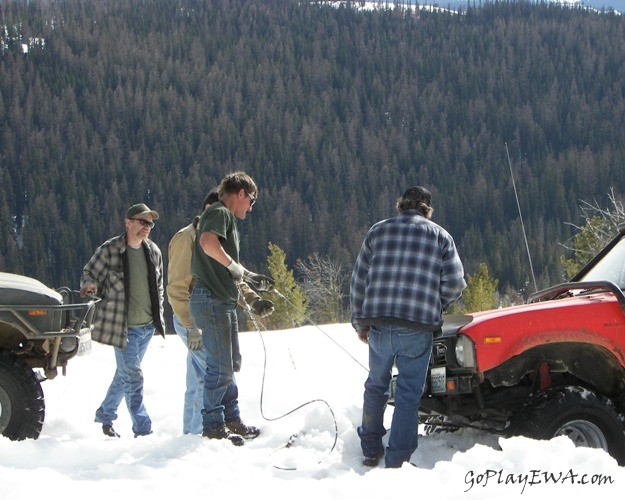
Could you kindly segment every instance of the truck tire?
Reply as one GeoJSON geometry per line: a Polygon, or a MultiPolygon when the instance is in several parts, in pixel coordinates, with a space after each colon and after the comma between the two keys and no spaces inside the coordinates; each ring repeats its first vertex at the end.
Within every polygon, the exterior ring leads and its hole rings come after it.
{"type": "Polygon", "coordinates": [[[621,465],[625,465],[625,434],[624,417],[618,413],[610,400],[582,387],[572,386],[568,387],[554,387],[538,393],[528,400],[516,414],[511,421],[507,432],[509,436],[520,435],[536,439],[550,439],[557,436],[565,435],[572,439],[575,445],[602,449],[610,454],[621,465]]]}
{"type": "Polygon", "coordinates": [[[37,439],[42,429],[45,412],[43,390],[33,370],[23,364],[11,353],[0,350],[0,434],[12,440],[21,440],[29,438],[37,439]]]}

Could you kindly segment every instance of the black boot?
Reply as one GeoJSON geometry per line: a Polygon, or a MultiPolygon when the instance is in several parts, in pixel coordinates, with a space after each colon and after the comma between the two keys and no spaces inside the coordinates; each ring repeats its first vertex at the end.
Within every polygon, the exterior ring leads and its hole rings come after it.
{"type": "Polygon", "coordinates": [[[261,432],[257,427],[245,425],[240,418],[235,419],[226,421],[226,425],[230,431],[235,433],[247,439],[253,439],[259,436],[261,432]]]}
{"type": "Polygon", "coordinates": [[[215,430],[205,430],[202,434],[203,437],[211,439],[227,439],[231,441],[233,445],[237,446],[241,446],[244,444],[244,440],[242,436],[238,434],[228,432],[225,425],[215,430]]]}
{"type": "Polygon", "coordinates": [[[120,436],[114,429],[111,425],[102,424],[102,428],[103,434],[109,437],[120,438],[120,436]]]}
{"type": "Polygon", "coordinates": [[[379,463],[380,459],[384,456],[384,451],[381,451],[376,454],[371,456],[365,456],[363,459],[362,463],[364,466],[371,467],[376,467],[379,463]]]}

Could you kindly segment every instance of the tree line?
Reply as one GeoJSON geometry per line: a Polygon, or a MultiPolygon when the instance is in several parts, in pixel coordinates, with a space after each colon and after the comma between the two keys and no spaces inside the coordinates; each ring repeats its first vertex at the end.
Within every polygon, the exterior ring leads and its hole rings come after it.
{"type": "Polygon", "coordinates": [[[477,273],[484,262],[502,289],[526,290],[531,278],[506,152],[508,146],[538,283],[542,287],[562,280],[565,270],[560,256],[581,220],[580,199],[604,202],[611,187],[625,186],[625,19],[617,15],[544,3],[516,2],[481,3],[456,13],[398,8],[367,13],[350,6],[286,0],[2,0],[0,10],[0,270],[30,275],[52,286],[77,286],[81,269],[97,245],[121,231],[127,206],[143,201],[162,214],[152,235],[165,254],[169,238],[198,212],[203,197],[228,171],[245,170],[259,183],[259,199],[249,220],[241,223],[243,263],[252,268],[266,271],[270,243],[284,251],[286,263],[313,289],[323,285],[314,268],[326,259],[350,272],[364,234],[371,224],[394,213],[394,201],[410,185],[423,184],[433,192],[434,219],[453,234],[468,273],[477,273]]]}

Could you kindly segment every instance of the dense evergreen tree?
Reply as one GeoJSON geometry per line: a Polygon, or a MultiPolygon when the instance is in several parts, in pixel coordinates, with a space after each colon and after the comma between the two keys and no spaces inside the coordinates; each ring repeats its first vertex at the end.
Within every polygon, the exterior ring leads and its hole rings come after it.
{"type": "Polygon", "coordinates": [[[122,231],[126,207],[142,200],[163,214],[152,234],[160,248],[197,212],[197,202],[229,171],[244,169],[256,179],[261,190],[250,221],[241,222],[242,254],[248,266],[262,271],[266,264],[266,243],[269,239],[284,250],[289,265],[316,252],[351,268],[364,233],[373,222],[393,214],[394,200],[410,184],[426,184],[434,193],[435,219],[453,234],[469,274],[485,261],[502,287],[523,288],[531,278],[504,148],[509,145],[539,286],[561,280],[560,242],[568,241],[580,199],[604,200],[610,186],[625,186],[625,20],[622,16],[548,4],[497,2],[469,6],[460,14],[398,9],[374,12],[287,0],[4,0],[0,1],[0,177],[4,188],[0,201],[0,269],[30,275],[53,285],[78,285],[80,270],[98,244],[122,231]]]}
{"type": "Polygon", "coordinates": [[[459,302],[452,305],[450,313],[462,313],[466,314],[479,311],[489,310],[497,307],[499,302],[499,296],[497,292],[498,280],[491,277],[489,271],[488,266],[484,263],[480,263],[478,271],[474,274],[470,274],[466,276],[467,285],[459,302]]]}
{"type": "Polygon", "coordinates": [[[287,265],[285,252],[275,244],[269,243],[270,253],[267,260],[269,272],[275,283],[274,293],[269,295],[263,294],[274,302],[274,312],[262,321],[271,329],[281,329],[292,328],[303,324],[307,315],[307,299],[300,285],[296,282],[293,271],[287,265]]]}

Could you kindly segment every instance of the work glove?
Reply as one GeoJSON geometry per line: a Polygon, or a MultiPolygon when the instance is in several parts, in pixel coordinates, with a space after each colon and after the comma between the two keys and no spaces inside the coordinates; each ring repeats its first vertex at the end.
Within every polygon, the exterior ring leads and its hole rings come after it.
{"type": "Polygon", "coordinates": [[[274,312],[274,305],[272,301],[265,299],[259,297],[252,302],[250,306],[255,314],[262,318],[266,317],[274,312]]]}
{"type": "Polygon", "coordinates": [[[266,292],[272,291],[276,282],[271,278],[267,276],[258,274],[248,271],[247,271],[243,278],[246,282],[250,283],[257,291],[266,292]]]}
{"type": "Polygon", "coordinates": [[[196,351],[202,349],[202,332],[194,323],[186,327],[187,333],[187,347],[192,351],[196,351]]]}
{"type": "Polygon", "coordinates": [[[232,277],[238,283],[245,275],[249,273],[247,269],[232,259],[230,263],[227,267],[227,269],[232,277]]]}

